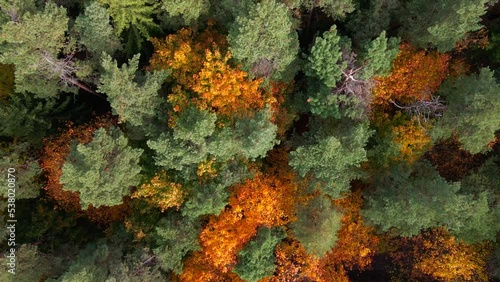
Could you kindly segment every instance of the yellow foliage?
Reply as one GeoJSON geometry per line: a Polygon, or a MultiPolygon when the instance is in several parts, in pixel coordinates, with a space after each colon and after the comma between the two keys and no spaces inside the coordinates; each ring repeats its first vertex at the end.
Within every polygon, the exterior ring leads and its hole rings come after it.
{"type": "Polygon", "coordinates": [[[423,126],[430,127],[426,124],[419,124],[415,118],[402,125],[396,126],[393,127],[394,138],[394,142],[399,145],[400,149],[400,154],[397,159],[400,160],[404,160],[410,163],[412,163],[418,159],[426,150],[431,144],[431,140],[429,134],[423,126]]]}
{"type": "Polygon", "coordinates": [[[179,209],[184,199],[184,193],[181,188],[181,185],[176,183],[170,182],[164,170],[151,179],[149,183],[144,184],[137,190],[132,194],[131,198],[143,198],[149,203],[160,208],[162,212],[171,207],[175,207],[179,209]]]}

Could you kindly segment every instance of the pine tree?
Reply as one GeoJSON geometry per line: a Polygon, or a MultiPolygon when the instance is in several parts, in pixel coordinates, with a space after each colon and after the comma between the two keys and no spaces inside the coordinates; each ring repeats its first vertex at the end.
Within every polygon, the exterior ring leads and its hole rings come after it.
{"type": "Polygon", "coordinates": [[[486,0],[446,0],[437,2],[435,1],[411,0],[406,3],[405,8],[405,12],[400,14],[403,25],[403,34],[407,36],[411,41],[415,45],[422,48],[435,47],[441,52],[450,51],[454,47],[456,42],[464,38],[467,33],[480,29],[481,16],[486,13],[486,4],[490,1],[486,0]]]}
{"type": "Polygon", "coordinates": [[[200,16],[207,14],[210,8],[211,4],[209,0],[193,0],[189,1],[177,0],[163,0],[162,3],[161,9],[167,12],[169,17],[175,17],[180,16],[184,25],[190,25],[196,22],[200,16]]]}
{"type": "Polygon", "coordinates": [[[298,220],[292,223],[291,226],[294,235],[303,246],[307,252],[319,258],[323,257],[325,253],[330,251],[334,247],[337,240],[338,239],[336,233],[341,227],[341,222],[342,214],[335,209],[331,202],[330,198],[323,195],[321,195],[314,198],[304,206],[299,206],[297,212],[298,216],[298,220]]]}
{"type": "MultiPolygon", "coordinates": [[[[133,126],[147,128],[157,115],[160,107],[165,106],[158,94],[162,84],[168,73],[160,71],[146,74],[140,83],[136,82],[138,76],[136,74],[139,62],[139,55],[135,55],[128,63],[119,68],[116,61],[112,59],[110,55],[107,55],[102,58],[102,66],[104,70],[101,76],[98,91],[106,94],[114,113],[118,114],[121,122],[126,122],[133,126]]],[[[153,131],[153,127],[149,131],[153,131]]]]}
{"type": "Polygon", "coordinates": [[[387,39],[385,30],[380,35],[380,36],[364,45],[363,50],[360,54],[361,59],[360,62],[363,66],[361,78],[369,79],[375,76],[387,76],[390,72],[392,67],[392,63],[398,54],[399,50],[399,38],[393,38],[387,39]]]}
{"type": "Polygon", "coordinates": [[[286,234],[282,228],[265,228],[265,227],[258,230],[256,237],[241,250],[238,254],[238,262],[233,271],[246,281],[256,282],[265,277],[273,274],[275,267],[275,262],[274,249],[279,242],[286,237],[286,234]]]}
{"type": "Polygon", "coordinates": [[[93,2],[86,7],[84,13],[76,18],[74,27],[73,28],[77,35],[79,43],[84,45],[86,49],[93,53],[95,57],[99,58],[103,52],[110,54],[112,54],[118,49],[120,49],[120,40],[116,34],[110,22],[110,16],[107,9],[101,6],[97,2],[93,2]]]}
{"type": "Polygon", "coordinates": [[[64,190],[80,192],[80,201],[83,209],[87,209],[90,205],[97,207],[104,205],[108,206],[121,205],[123,196],[129,195],[131,186],[139,184],[139,175],[141,168],[138,164],[143,149],[135,149],[128,146],[128,141],[121,131],[117,128],[111,127],[108,132],[102,128],[95,131],[93,140],[87,144],[79,144],[73,140],[70,152],[63,167],[63,171],[60,181],[64,186],[64,190]]]}
{"type": "Polygon", "coordinates": [[[273,0],[266,0],[252,6],[247,15],[238,16],[236,20],[232,25],[228,37],[228,42],[234,58],[243,64],[243,69],[255,76],[262,77],[270,77],[273,79],[290,80],[293,76],[293,72],[290,68],[292,63],[296,58],[298,51],[298,37],[293,25],[292,19],[286,6],[273,0]]]}
{"type": "Polygon", "coordinates": [[[300,146],[295,150],[290,153],[290,164],[302,177],[309,176],[311,188],[315,189],[319,188],[322,192],[334,198],[338,198],[349,189],[350,180],[361,178],[363,174],[359,168],[360,164],[367,159],[367,153],[364,148],[369,137],[372,133],[368,128],[368,124],[364,123],[356,124],[352,122],[336,123],[325,123],[316,133],[311,134],[307,144],[300,146]]]}
{"type": "Polygon", "coordinates": [[[500,117],[498,113],[500,110],[500,86],[494,77],[494,73],[487,68],[483,68],[479,74],[475,74],[468,76],[463,76],[456,79],[450,78],[440,87],[439,94],[445,97],[448,107],[444,112],[442,118],[438,120],[431,133],[434,140],[442,138],[449,138],[454,132],[458,136],[458,140],[462,143],[462,148],[474,154],[491,150],[488,145],[495,137],[495,131],[499,129],[500,121],[500,117]]]}
{"type": "Polygon", "coordinates": [[[153,16],[156,12],[157,4],[149,0],[98,0],[99,4],[106,6],[113,20],[116,34],[119,35],[125,30],[129,28],[136,28],[142,36],[148,38],[151,29],[156,29],[157,25],[154,23],[153,16]]]}

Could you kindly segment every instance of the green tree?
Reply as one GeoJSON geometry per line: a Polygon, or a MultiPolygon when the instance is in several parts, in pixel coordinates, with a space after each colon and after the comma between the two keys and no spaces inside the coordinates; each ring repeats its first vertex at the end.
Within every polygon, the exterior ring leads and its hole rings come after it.
{"type": "Polygon", "coordinates": [[[488,0],[455,0],[433,1],[411,0],[405,4],[405,13],[401,13],[401,20],[403,23],[403,34],[407,36],[413,44],[419,47],[426,48],[430,46],[435,47],[441,52],[449,51],[453,49],[456,42],[464,38],[468,32],[479,30],[481,18],[486,12],[488,0]]]}
{"type": "Polygon", "coordinates": [[[307,252],[319,258],[323,257],[324,255],[334,247],[337,240],[337,232],[341,227],[342,213],[336,210],[328,196],[321,195],[315,197],[306,206],[299,206],[297,211],[298,217],[297,221],[292,223],[291,226],[294,235],[301,243],[307,252]]]}
{"type": "Polygon", "coordinates": [[[258,230],[256,237],[245,246],[238,254],[238,262],[233,270],[236,273],[243,279],[247,281],[255,282],[265,277],[273,274],[275,267],[275,262],[274,249],[279,242],[287,236],[283,228],[267,228],[265,227],[258,230]]]}
{"type": "Polygon", "coordinates": [[[28,141],[34,145],[40,145],[42,139],[46,137],[47,133],[52,127],[53,121],[62,116],[60,116],[70,101],[67,99],[61,102],[54,98],[44,99],[38,99],[27,93],[15,93],[10,95],[8,99],[0,102],[0,117],[3,121],[0,127],[0,135],[11,137],[16,139],[28,141]]]}
{"type": "Polygon", "coordinates": [[[301,0],[303,7],[310,11],[314,9],[315,7],[319,7],[322,11],[333,19],[340,20],[345,18],[346,14],[353,12],[355,10],[355,6],[352,0],[301,0]]]}
{"type": "Polygon", "coordinates": [[[148,73],[142,78],[140,84],[134,80],[139,80],[136,74],[139,62],[139,55],[135,55],[128,63],[119,68],[116,61],[112,59],[110,55],[106,55],[102,59],[103,72],[100,78],[99,92],[106,94],[114,113],[118,115],[121,122],[125,122],[136,127],[147,127],[156,116],[161,106],[166,106],[162,101],[158,93],[162,84],[166,77],[167,72],[160,72],[148,73]]]}
{"type": "Polygon", "coordinates": [[[158,27],[154,22],[153,16],[156,12],[157,4],[150,0],[97,0],[101,5],[106,6],[113,20],[116,34],[119,35],[125,30],[129,28],[135,28],[144,37],[148,38],[150,30],[158,27]]]}
{"type": "MultiPolygon", "coordinates": [[[[16,170],[11,174],[15,175],[15,191],[16,199],[26,199],[37,198],[40,193],[41,184],[39,178],[41,173],[41,169],[37,161],[30,151],[29,144],[27,143],[12,143],[9,147],[0,149],[0,171],[7,175],[9,168],[13,168],[16,170]]],[[[0,196],[7,198],[8,194],[8,189],[4,189],[0,192],[0,196]]]]}
{"type": "Polygon", "coordinates": [[[302,177],[306,176],[310,177],[310,184],[313,189],[319,188],[324,193],[334,198],[338,198],[349,189],[351,180],[360,178],[364,175],[359,167],[362,162],[367,160],[367,153],[364,147],[372,133],[367,123],[343,122],[345,123],[328,123],[320,125],[320,129],[313,133],[308,135],[308,143],[299,147],[290,153],[290,164],[302,177]]]}
{"type": "Polygon", "coordinates": [[[195,23],[201,15],[207,14],[210,8],[210,0],[193,0],[189,1],[177,0],[163,0],[162,3],[161,9],[167,12],[170,17],[175,17],[180,16],[184,25],[189,25],[195,23]]]}
{"type": "Polygon", "coordinates": [[[392,66],[392,62],[396,57],[399,51],[399,46],[400,40],[397,38],[393,38],[387,39],[385,30],[380,35],[380,36],[364,45],[361,53],[360,54],[360,63],[363,67],[362,71],[361,78],[365,79],[369,79],[375,76],[385,76],[390,73],[392,66]]]}
{"type": "Polygon", "coordinates": [[[15,65],[15,76],[16,92],[31,92],[41,98],[55,97],[59,90],[70,91],[72,86],[78,86],[78,82],[73,78],[76,68],[71,60],[71,54],[73,46],[66,36],[68,21],[65,8],[59,7],[52,3],[47,3],[43,11],[35,13],[27,12],[20,17],[16,15],[13,19],[2,26],[0,38],[0,63],[15,65]]]}
{"type": "Polygon", "coordinates": [[[444,112],[442,118],[438,120],[431,133],[434,140],[442,138],[447,138],[455,132],[464,149],[472,153],[477,153],[489,151],[488,143],[495,139],[495,133],[500,127],[500,117],[498,114],[500,111],[500,96],[499,85],[494,77],[494,73],[487,68],[483,68],[480,73],[468,76],[462,76],[456,79],[451,78],[444,82],[439,91],[439,94],[445,97],[448,107],[444,112]]]}
{"type": "Polygon", "coordinates": [[[95,57],[99,58],[103,52],[110,54],[113,54],[116,50],[120,48],[120,40],[113,29],[110,23],[110,15],[107,9],[101,6],[97,2],[93,2],[85,8],[84,14],[78,16],[75,21],[74,30],[77,35],[79,43],[84,45],[86,49],[93,53],[95,57]]]}
{"type": "Polygon", "coordinates": [[[160,261],[160,265],[163,270],[167,271],[171,270],[178,274],[182,272],[183,265],[182,260],[185,255],[191,251],[199,249],[198,237],[201,230],[200,224],[196,221],[191,220],[178,215],[179,214],[172,214],[166,218],[161,219],[157,224],[153,237],[155,248],[154,246],[153,251],[160,261]]]}
{"type": "Polygon", "coordinates": [[[327,87],[331,88],[335,87],[337,82],[342,78],[342,71],[347,67],[346,63],[342,61],[341,38],[337,33],[336,25],[333,25],[330,30],[323,33],[322,37],[318,37],[315,42],[308,57],[308,62],[305,68],[306,75],[319,78],[327,87]]]}
{"type": "Polygon", "coordinates": [[[248,72],[260,77],[270,77],[274,79],[289,80],[294,77],[291,71],[292,63],[296,58],[299,46],[298,37],[293,24],[292,19],[286,6],[273,0],[265,0],[252,6],[247,15],[237,17],[236,21],[232,25],[228,37],[228,42],[234,58],[243,64],[243,69],[248,72]]]}
{"type": "Polygon", "coordinates": [[[60,179],[61,184],[63,184],[65,190],[79,192],[81,204],[83,209],[87,209],[90,204],[96,207],[104,205],[111,206],[121,204],[123,196],[129,195],[131,186],[139,184],[139,175],[141,168],[138,163],[143,150],[131,148],[128,144],[128,140],[118,128],[111,127],[108,132],[102,128],[95,131],[93,140],[87,144],[79,144],[73,140],[70,152],[63,167],[63,173],[60,179]]]}
{"type": "Polygon", "coordinates": [[[460,183],[449,183],[439,175],[437,171],[427,162],[417,163],[414,167],[402,165],[395,166],[377,179],[375,183],[377,190],[368,196],[367,207],[363,213],[370,223],[376,225],[382,231],[392,231],[395,235],[408,236],[417,235],[422,229],[444,226],[454,235],[468,242],[477,242],[487,239],[493,239],[499,227],[493,223],[499,211],[491,210],[488,204],[490,194],[483,192],[475,195],[460,192],[461,187],[460,183]]]}

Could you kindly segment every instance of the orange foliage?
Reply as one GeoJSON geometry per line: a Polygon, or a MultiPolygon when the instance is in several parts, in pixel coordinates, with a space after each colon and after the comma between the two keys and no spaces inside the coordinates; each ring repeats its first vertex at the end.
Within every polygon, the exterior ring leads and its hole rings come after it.
{"type": "Polygon", "coordinates": [[[337,232],[338,240],[334,248],[323,257],[320,261],[321,276],[324,281],[348,281],[346,277],[347,271],[353,269],[364,270],[371,264],[373,256],[378,249],[378,240],[374,229],[364,224],[360,211],[363,203],[361,189],[355,189],[352,193],[341,199],[334,201],[335,205],[343,212],[342,223],[341,229],[337,232]]]}
{"type": "Polygon", "coordinates": [[[190,282],[217,282],[221,281],[242,282],[244,281],[236,274],[232,272],[223,272],[218,269],[214,268],[205,258],[204,254],[200,251],[195,251],[184,263],[184,269],[183,273],[179,277],[179,281],[190,282]]]}
{"type": "Polygon", "coordinates": [[[286,241],[278,245],[275,252],[276,260],[276,268],[274,276],[269,281],[275,282],[302,281],[323,281],[318,275],[320,271],[319,260],[312,255],[308,254],[303,247],[298,241],[287,239],[286,241]]]}
{"type": "MultiPolygon", "coordinates": [[[[173,108],[174,113],[178,114],[189,105],[192,104],[199,108],[210,110],[227,117],[246,115],[250,114],[256,110],[261,109],[268,103],[275,103],[276,99],[259,88],[263,79],[250,79],[247,73],[234,67],[229,64],[231,55],[227,48],[225,37],[210,28],[199,34],[190,29],[183,28],[175,34],[169,35],[165,40],[151,39],[155,50],[150,62],[149,70],[166,69],[172,69],[173,84],[168,100],[173,108]]],[[[171,126],[175,125],[175,114],[173,114],[170,121],[171,126]]]]}
{"type": "Polygon", "coordinates": [[[152,205],[160,208],[162,212],[171,207],[175,207],[179,209],[184,199],[184,193],[181,188],[181,184],[170,182],[165,170],[160,172],[161,173],[155,175],[149,182],[144,184],[134,192],[131,196],[131,198],[145,198],[146,201],[152,205]]]}
{"type": "Polygon", "coordinates": [[[488,281],[487,275],[485,271],[485,260],[488,255],[488,247],[486,244],[480,245],[469,245],[459,242],[444,229],[438,228],[410,238],[401,238],[393,240],[398,249],[390,254],[396,264],[408,271],[411,278],[420,281],[426,281],[430,278],[439,281],[488,281]]]}
{"type": "Polygon", "coordinates": [[[391,100],[398,101],[403,104],[411,102],[415,100],[428,99],[430,94],[435,93],[442,82],[446,78],[448,71],[448,64],[450,57],[446,54],[441,54],[435,51],[431,52],[416,49],[408,43],[401,44],[400,51],[393,63],[391,75],[384,77],[376,77],[376,86],[373,91],[374,97],[373,103],[377,105],[386,105],[391,100]]]}
{"type": "Polygon", "coordinates": [[[91,142],[93,137],[94,131],[100,128],[104,128],[108,129],[111,125],[116,124],[116,119],[112,119],[108,116],[97,118],[87,125],[75,126],[71,123],[67,123],[67,129],[55,138],[45,140],[44,152],[41,158],[41,168],[45,171],[47,178],[47,182],[44,188],[48,196],[56,201],[58,206],[67,211],[75,211],[87,216],[92,220],[98,223],[103,224],[123,219],[128,209],[127,201],[120,205],[109,207],[104,206],[97,208],[90,206],[86,211],[81,211],[80,199],[77,192],[63,190],[63,185],[58,181],[62,175],[62,168],[70,151],[71,142],[74,140],[80,143],[85,144],[91,142]]]}
{"type": "Polygon", "coordinates": [[[431,140],[429,135],[426,130],[423,126],[429,127],[428,124],[421,124],[414,118],[411,120],[407,121],[402,125],[394,126],[393,131],[395,135],[394,142],[399,145],[400,149],[400,154],[397,158],[397,160],[403,160],[407,162],[412,163],[421,157],[424,152],[428,149],[431,144],[431,140]]]}
{"type": "MultiPolygon", "coordinates": [[[[296,199],[297,185],[293,182],[294,176],[290,168],[285,164],[279,167],[273,166],[266,170],[266,174],[258,173],[254,178],[232,187],[228,207],[218,216],[212,216],[200,234],[199,240],[203,249],[194,254],[185,263],[183,272],[180,277],[183,281],[217,281],[222,274],[227,275],[236,263],[237,253],[256,235],[258,227],[263,226],[273,227],[285,225],[295,219],[294,210],[294,200],[296,199]],[[204,277],[203,280],[196,277],[204,277]]],[[[283,163],[286,159],[286,151],[278,152],[276,163],[283,163]]]]}

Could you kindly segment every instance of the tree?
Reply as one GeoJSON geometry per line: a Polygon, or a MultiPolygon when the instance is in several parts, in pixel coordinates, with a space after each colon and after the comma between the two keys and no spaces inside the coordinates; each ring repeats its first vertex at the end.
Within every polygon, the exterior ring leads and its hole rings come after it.
{"type": "MultiPolygon", "coordinates": [[[[41,184],[39,178],[41,174],[41,168],[37,161],[31,152],[28,143],[14,143],[6,148],[0,148],[0,171],[11,174],[15,176],[15,195],[16,199],[28,199],[37,198],[40,193],[41,184]],[[10,168],[14,168],[15,172],[10,172],[10,168]]],[[[10,189],[5,189],[0,192],[0,196],[7,198],[10,189]]]]}
{"type": "Polygon", "coordinates": [[[449,55],[432,52],[427,52],[423,50],[417,50],[412,46],[408,44],[401,44],[399,52],[392,65],[392,70],[389,76],[375,78],[376,86],[373,90],[374,100],[375,105],[386,105],[391,101],[396,101],[403,104],[409,104],[416,100],[430,101],[432,94],[436,93],[443,80],[446,78],[448,69],[449,55]]]}
{"type": "Polygon", "coordinates": [[[429,163],[418,163],[412,168],[400,166],[378,179],[375,184],[378,189],[368,196],[368,205],[363,214],[370,223],[379,227],[382,232],[392,230],[396,235],[411,236],[418,234],[423,229],[444,226],[454,235],[469,242],[477,242],[487,239],[493,239],[497,231],[492,221],[497,212],[488,207],[488,193],[480,193],[476,195],[465,193],[460,193],[460,183],[447,183],[429,163]]]}
{"type": "Polygon", "coordinates": [[[462,144],[462,148],[474,154],[490,150],[488,143],[495,138],[495,131],[499,129],[500,119],[498,115],[500,108],[500,92],[498,91],[499,85],[494,77],[494,73],[487,68],[483,68],[479,74],[468,76],[462,76],[456,79],[449,79],[442,86],[439,91],[440,95],[445,96],[448,108],[444,111],[443,116],[436,124],[431,134],[434,140],[450,137],[454,131],[458,137],[458,139],[462,144]]]}
{"type": "Polygon", "coordinates": [[[104,70],[101,76],[98,92],[107,94],[108,99],[114,112],[119,116],[121,122],[125,122],[135,127],[143,127],[147,134],[153,134],[155,127],[150,125],[157,115],[159,108],[163,105],[162,100],[158,93],[167,75],[167,72],[160,71],[152,73],[147,73],[140,83],[136,82],[137,77],[136,72],[138,68],[139,60],[139,55],[135,55],[128,63],[128,65],[123,65],[119,68],[116,61],[112,59],[110,55],[107,55],[102,58],[102,66],[104,70]]]}
{"type": "Polygon", "coordinates": [[[71,60],[71,54],[74,46],[68,44],[66,35],[68,20],[65,8],[59,7],[52,3],[48,3],[43,11],[35,13],[27,12],[21,15],[13,14],[10,21],[2,26],[1,33],[2,53],[0,57],[0,63],[15,65],[15,76],[16,92],[30,92],[41,98],[55,97],[60,90],[71,91],[70,86],[79,85],[73,76],[75,68],[71,60]],[[66,59],[58,59],[62,53],[66,59]]]}
{"type": "Polygon", "coordinates": [[[394,248],[390,255],[398,269],[399,279],[423,281],[431,280],[448,281],[488,281],[485,266],[485,260],[488,255],[485,245],[468,245],[457,240],[443,229],[439,228],[426,231],[416,236],[408,238],[394,238],[390,243],[394,248]]]}
{"type": "Polygon", "coordinates": [[[291,226],[294,236],[304,247],[307,252],[319,258],[323,257],[328,252],[334,247],[338,239],[336,233],[341,227],[341,220],[342,214],[335,209],[329,197],[320,195],[315,197],[308,203],[304,206],[299,206],[297,211],[298,215],[298,220],[292,223],[291,226]],[[317,238],[322,238],[321,240],[317,240],[317,238]]]}
{"type": "Polygon", "coordinates": [[[106,6],[113,20],[116,34],[119,35],[125,30],[129,28],[136,28],[142,36],[147,38],[151,29],[157,28],[157,25],[154,23],[153,16],[158,5],[149,0],[128,0],[124,1],[118,0],[98,0],[99,4],[106,6]]]}
{"type": "Polygon", "coordinates": [[[274,249],[279,242],[286,237],[286,234],[282,228],[262,228],[258,230],[256,237],[241,250],[238,254],[238,262],[233,271],[246,281],[255,282],[265,277],[273,274],[275,267],[274,263],[275,263],[274,249]]]}
{"type": "Polygon", "coordinates": [[[14,76],[15,67],[11,64],[0,64],[0,101],[6,99],[13,91],[15,87],[14,82],[15,79],[14,76]]]}
{"type": "Polygon", "coordinates": [[[116,50],[120,48],[120,40],[113,29],[112,25],[110,23],[110,16],[107,9],[101,6],[97,2],[93,2],[85,8],[84,14],[77,17],[75,21],[74,29],[79,39],[79,43],[84,45],[86,49],[93,53],[94,57],[99,58],[103,52],[109,54],[113,54],[116,50]]]}
{"type": "Polygon", "coordinates": [[[171,207],[175,207],[179,209],[184,200],[185,193],[182,189],[181,185],[177,183],[171,182],[170,178],[164,170],[159,173],[155,174],[155,176],[147,183],[142,184],[131,196],[132,199],[137,198],[143,198],[152,205],[160,208],[162,212],[171,207]]]}
{"type": "Polygon", "coordinates": [[[162,2],[161,9],[167,12],[170,17],[175,17],[180,16],[182,20],[183,25],[190,25],[194,23],[201,16],[207,14],[211,6],[210,0],[194,0],[190,1],[174,0],[163,0],[162,2]]]}
{"type": "Polygon", "coordinates": [[[159,259],[161,268],[166,271],[172,270],[177,274],[181,274],[183,266],[182,260],[185,255],[190,252],[199,249],[198,236],[200,232],[200,227],[198,222],[180,216],[176,214],[170,214],[169,217],[161,219],[157,224],[153,235],[155,248],[152,250],[159,259]]]}
{"type": "Polygon", "coordinates": [[[108,130],[101,128],[96,130],[92,141],[86,144],[81,144],[76,141],[72,141],[71,150],[62,169],[63,172],[60,179],[61,184],[63,184],[65,190],[79,192],[81,204],[85,210],[90,205],[97,207],[104,205],[112,206],[121,204],[123,196],[129,195],[131,186],[139,184],[139,174],[142,168],[137,164],[142,153],[142,149],[135,149],[128,146],[128,141],[121,131],[111,126],[108,130]]]}
{"type": "Polygon", "coordinates": [[[292,63],[296,58],[298,51],[298,37],[293,25],[292,19],[286,6],[273,0],[266,0],[252,6],[247,15],[242,16],[238,16],[235,22],[231,27],[228,37],[228,42],[234,58],[242,63],[244,70],[258,77],[271,77],[271,79],[289,81],[293,76],[292,63]]]}
{"type": "Polygon", "coordinates": [[[367,154],[364,148],[369,137],[372,133],[367,123],[344,122],[324,125],[316,132],[310,134],[308,144],[299,146],[296,150],[290,153],[290,165],[303,177],[308,175],[311,177],[310,184],[313,190],[318,188],[324,193],[334,198],[338,198],[349,189],[349,184],[351,180],[360,178],[364,174],[360,171],[359,166],[363,161],[367,160],[367,154]]]}
{"type": "Polygon", "coordinates": [[[315,7],[319,7],[322,11],[330,17],[336,20],[341,20],[345,18],[346,14],[353,12],[355,9],[355,5],[352,0],[344,0],[340,1],[336,0],[300,0],[305,8],[311,12],[315,7]]]}
{"type": "Polygon", "coordinates": [[[31,142],[35,146],[41,143],[42,140],[47,134],[52,127],[55,120],[61,118],[61,114],[70,102],[68,98],[62,101],[53,98],[45,99],[38,99],[27,93],[12,93],[6,101],[0,101],[0,117],[4,121],[0,129],[1,135],[31,142]]]}
{"type": "Polygon", "coordinates": [[[452,50],[456,42],[464,38],[467,33],[481,29],[480,21],[482,17],[486,12],[486,5],[489,0],[477,0],[473,1],[461,0],[449,0],[437,2],[431,1],[411,0],[406,3],[404,13],[400,14],[403,25],[403,29],[402,33],[410,39],[413,44],[421,48],[436,47],[440,52],[444,52],[452,50]]]}
{"type": "Polygon", "coordinates": [[[334,25],[320,37],[316,38],[313,46],[311,49],[311,53],[308,57],[308,63],[305,67],[305,71],[306,75],[319,78],[327,87],[331,88],[335,87],[337,83],[342,77],[342,71],[347,67],[346,63],[341,61],[342,53],[340,42],[342,38],[337,33],[336,25],[334,25]]]}
{"type": "Polygon", "coordinates": [[[392,67],[392,63],[398,54],[400,40],[397,38],[387,38],[384,30],[378,37],[364,45],[361,53],[360,54],[361,59],[360,62],[363,66],[361,78],[369,79],[375,76],[381,77],[386,76],[390,73],[392,67]]]}

